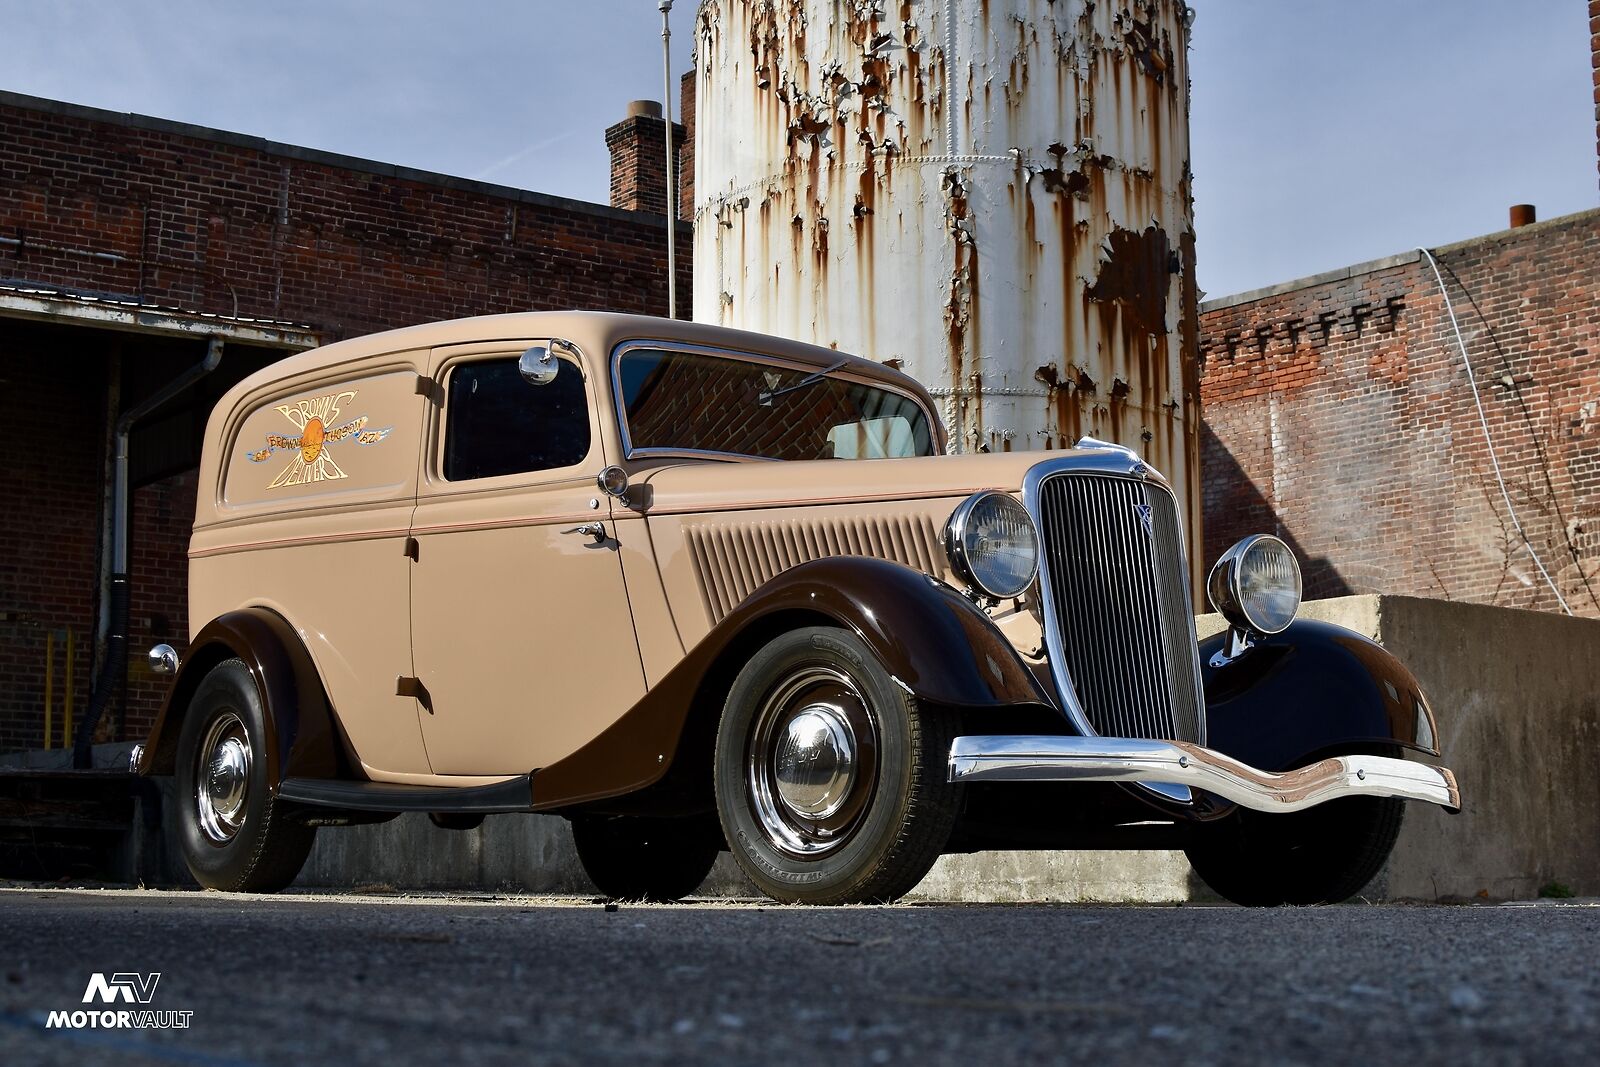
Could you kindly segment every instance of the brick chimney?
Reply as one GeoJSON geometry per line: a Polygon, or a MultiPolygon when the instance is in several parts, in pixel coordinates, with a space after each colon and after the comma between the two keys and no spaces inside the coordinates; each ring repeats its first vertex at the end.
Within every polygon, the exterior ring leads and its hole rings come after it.
{"type": "MultiPolygon", "coordinates": [[[[605,130],[605,140],[611,156],[611,205],[618,208],[660,214],[667,213],[667,187],[665,161],[665,126],[660,103],[640,99],[629,104],[627,118],[605,130]]],[[[680,157],[684,136],[684,127],[674,122],[673,153],[680,157]]]]}

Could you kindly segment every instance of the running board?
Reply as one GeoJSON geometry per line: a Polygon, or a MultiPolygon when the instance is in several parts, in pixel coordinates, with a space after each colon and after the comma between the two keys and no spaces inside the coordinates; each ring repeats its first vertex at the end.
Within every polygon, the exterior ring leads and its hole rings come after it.
{"type": "Polygon", "coordinates": [[[502,782],[472,787],[440,787],[364,781],[287,778],[277,788],[278,799],[309,806],[357,811],[483,814],[529,812],[533,810],[531,774],[525,774],[502,782]]]}
{"type": "Polygon", "coordinates": [[[1301,768],[1281,773],[1263,771],[1195,744],[1130,738],[1066,736],[982,735],[956,737],[949,754],[949,780],[953,782],[1008,781],[1094,781],[1168,783],[1199,788],[1248,808],[1270,812],[1296,811],[1344,796],[1402,797],[1437,804],[1454,813],[1460,811],[1460,793],[1451,771],[1403,759],[1361,755],[1334,756],[1301,768]]]}

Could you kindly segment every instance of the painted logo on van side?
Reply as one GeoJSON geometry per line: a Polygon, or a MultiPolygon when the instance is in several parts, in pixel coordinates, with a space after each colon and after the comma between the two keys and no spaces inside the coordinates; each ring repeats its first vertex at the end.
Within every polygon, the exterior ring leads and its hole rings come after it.
{"type": "Polygon", "coordinates": [[[336,463],[329,449],[331,445],[349,439],[362,446],[377,444],[388,436],[392,428],[366,429],[369,419],[363,416],[335,426],[342,409],[356,398],[357,392],[352,390],[279,405],[276,409],[300,431],[299,436],[271,434],[266,436],[266,447],[249,453],[247,458],[256,463],[267,461],[277,452],[290,451],[294,453],[288,465],[268,484],[267,489],[348,478],[348,474],[336,463]]]}

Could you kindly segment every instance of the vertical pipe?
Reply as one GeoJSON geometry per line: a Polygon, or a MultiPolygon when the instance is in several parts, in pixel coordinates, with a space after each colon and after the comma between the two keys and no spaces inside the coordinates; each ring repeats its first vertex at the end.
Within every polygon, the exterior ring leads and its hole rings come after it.
{"type": "Polygon", "coordinates": [[[52,748],[53,723],[53,691],[55,631],[46,631],[46,647],[44,681],[44,749],[52,748]]]}
{"type": "Polygon", "coordinates": [[[110,601],[110,623],[106,652],[97,670],[97,676],[84,718],[78,725],[73,745],[73,766],[85,770],[92,765],[92,738],[109,704],[126,677],[130,580],[128,575],[129,503],[129,439],[133,425],[213,371],[220,362],[223,348],[222,338],[214,337],[209,341],[205,358],[128,410],[116,422],[113,472],[110,601]]]}
{"type": "Polygon", "coordinates": [[[658,7],[662,15],[662,28],[664,87],[663,102],[665,121],[666,191],[668,318],[676,318],[675,230],[678,216],[672,134],[673,118],[669,15],[673,0],[659,0],[658,7]]]}

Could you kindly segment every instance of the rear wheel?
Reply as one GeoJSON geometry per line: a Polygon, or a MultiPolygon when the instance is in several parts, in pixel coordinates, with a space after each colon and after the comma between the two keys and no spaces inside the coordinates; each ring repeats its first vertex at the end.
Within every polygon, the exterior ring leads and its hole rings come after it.
{"type": "Polygon", "coordinates": [[[273,892],[290,884],[301,869],[314,841],[315,829],[298,821],[276,800],[268,784],[265,756],[266,723],[259,692],[244,662],[234,658],[217,665],[199,683],[184,720],[178,743],[176,785],[180,844],[188,867],[202,887],[221,890],[273,892]]]}
{"type": "Polygon", "coordinates": [[[1274,814],[1243,809],[1204,829],[1185,851],[1196,873],[1219,895],[1239,905],[1259,906],[1337,904],[1359,893],[1379,872],[1393,848],[1401,826],[1405,801],[1394,797],[1348,797],[1298,812],[1274,814]]]}
{"type": "Polygon", "coordinates": [[[808,627],[778,636],[757,652],[738,675],[727,699],[717,738],[714,767],[717,807],[728,844],[743,871],[768,895],[785,902],[832,904],[891,901],[905,894],[925,876],[948,842],[960,807],[960,788],[946,781],[949,747],[958,727],[954,712],[917,704],[853,632],[827,627],[808,627]]]}
{"type": "Polygon", "coordinates": [[[691,895],[707,877],[721,849],[713,828],[696,819],[670,819],[620,816],[612,817],[578,817],[571,822],[576,853],[587,875],[603,895],[616,899],[670,902],[691,895]]]}

